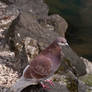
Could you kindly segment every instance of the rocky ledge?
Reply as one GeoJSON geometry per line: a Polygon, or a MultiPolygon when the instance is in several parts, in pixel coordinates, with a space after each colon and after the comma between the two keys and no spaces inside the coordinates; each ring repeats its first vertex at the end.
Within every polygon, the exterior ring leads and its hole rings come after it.
{"type": "MultiPolygon", "coordinates": [[[[0,76],[0,92],[10,92],[10,90],[11,86],[15,83],[17,79],[19,79],[23,71],[23,70],[28,63],[28,61],[32,60],[33,58],[39,54],[39,52],[49,45],[49,44],[59,36],[61,36],[65,37],[65,33],[67,29],[68,25],[66,21],[61,16],[57,15],[58,14],[48,16],[48,10],[49,10],[47,6],[43,1],[44,0],[0,0],[5,3],[1,3],[0,1],[0,71],[1,69],[0,76]]],[[[51,90],[44,90],[40,85],[34,86],[30,85],[22,90],[22,92],[30,92],[34,90],[35,91],[41,91],[56,92],[60,91],[65,92],[89,92],[90,89],[91,91],[91,87],[89,86],[84,82],[80,81],[81,77],[80,79],[77,78],[84,75],[88,73],[88,74],[92,74],[91,65],[92,65],[90,62],[83,58],[79,59],[81,58],[69,47],[65,47],[64,49],[63,47],[63,53],[65,54],[65,58],[64,62],[62,62],[61,66],[57,73],[50,78],[55,82],[56,85],[55,88],[51,88],[51,90]],[[72,66],[74,70],[74,71],[70,72],[72,66]],[[90,64],[90,69],[89,67],[90,64]],[[66,65],[67,63],[67,67],[66,65]]]]}

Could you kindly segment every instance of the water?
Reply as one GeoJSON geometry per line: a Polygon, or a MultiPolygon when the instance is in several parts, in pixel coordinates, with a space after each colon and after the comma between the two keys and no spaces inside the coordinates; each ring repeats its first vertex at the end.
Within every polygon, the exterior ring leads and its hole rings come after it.
{"type": "Polygon", "coordinates": [[[66,34],[66,38],[68,39],[70,45],[74,51],[76,51],[79,56],[85,56],[83,57],[87,58],[92,61],[92,0],[45,0],[45,1],[48,5],[50,10],[49,13],[49,14],[53,14],[57,13],[63,17],[64,18],[65,18],[69,25],[69,26],[68,30],[66,34]]]}

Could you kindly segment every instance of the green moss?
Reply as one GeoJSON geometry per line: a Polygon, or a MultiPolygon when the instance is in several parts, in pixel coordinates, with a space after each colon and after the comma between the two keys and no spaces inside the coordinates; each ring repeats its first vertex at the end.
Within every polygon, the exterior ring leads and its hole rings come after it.
{"type": "Polygon", "coordinates": [[[78,92],[78,82],[75,80],[71,78],[67,78],[67,82],[66,80],[67,84],[67,88],[68,88],[70,92],[78,92]]]}
{"type": "Polygon", "coordinates": [[[90,74],[80,77],[80,81],[81,79],[84,83],[85,81],[85,84],[89,85],[87,86],[92,86],[92,74],[90,74]]]}
{"type": "Polygon", "coordinates": [[[88,92],[92,92],[91,90],[86,91],[88,92]]]}

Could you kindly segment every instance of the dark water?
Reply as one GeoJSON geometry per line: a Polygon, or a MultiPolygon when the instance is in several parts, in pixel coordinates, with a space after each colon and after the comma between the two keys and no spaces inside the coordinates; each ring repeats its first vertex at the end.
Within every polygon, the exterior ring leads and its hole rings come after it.
{"type": "Polygon", "coordinates": [[[67,30],[66,37],[69,41],[69,43],[73,50],[77,52],[78,55],[83,56],[89,59],[90,60],[92,60],[92,0],[45,0],[45,1],[48,5],[50,9],[49,14],[53,14],[57,13],[61,15],[64,19],[65,18],[69,25],[68,32],[67,30]]]}

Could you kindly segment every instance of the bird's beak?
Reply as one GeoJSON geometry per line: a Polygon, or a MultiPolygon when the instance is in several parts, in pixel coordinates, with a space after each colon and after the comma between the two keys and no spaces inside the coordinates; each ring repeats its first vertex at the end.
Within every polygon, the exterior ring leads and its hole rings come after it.
{"type": "Polygon", "coordinates": [[[59,46],[69,46],[67,42],[65,43],[58,43],[59,46]]]}
{"type": "Polygon", "coordinates": [[[66,42],[65,45],[68,46],[70,45],[66,42]]]}

